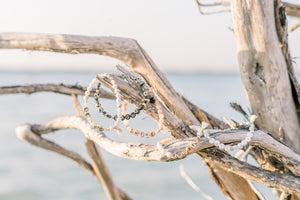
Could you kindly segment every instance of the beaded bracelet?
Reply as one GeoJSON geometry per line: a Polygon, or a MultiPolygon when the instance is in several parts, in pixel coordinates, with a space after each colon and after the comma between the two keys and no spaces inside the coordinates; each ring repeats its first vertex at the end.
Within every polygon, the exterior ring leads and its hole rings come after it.
{"type": "MultiPolygon", "coordinates": [[[[162,109],[159,103],[157,98],[154,95],[155,102],[154,102],[155,104],[159,119],[159,128],[155,131],[151,131],[150,133],[146,132],[138,131],[140,130],[132,129],[129,125],[129,123],[127,119],[126,118],[123,122],[129,132],[129,133],[133,134],[137,136],[144,137],[153,137],[159,133],[163,128],[164,127],[163,125],[164,117],[162,111],[162,109]]],[[[125,113],[127,108],[127,101],[124,101],[123,108],[123,113],[125,113]]]]}
{"type": "MultiPolygon", "coordinates": [[[[233,151],[240,149],[247,145],[248,142],[250,142],[254,132],[255,128],[254,122],[257,117],[256,115],[251,115],[250,120],[249,133],[248,131],[247,135],[244,140],[243,140],[239,143],[236,145],[226,145],[218,140],[214,139],[215,138],[210,137],[210,130],[205,128],[209,125],[205,122],[202,122],[201,126],[199,126],[193,125],[189,127],[197,132],[196,142],[191,143],[187,146],[183,152],[175,153],[171,154],[170,152],[167,153],[167,157],[174,159],[179,158],[181,158],[188,154],[191,150],[196,148],[199,143],[199,139],[200,139],[202,135],[206,138],[208,139],[210,144],[213,144],[219,148],[220,150],[233,151]]],[[[159,150],[160,148],[163,153],[162,145],[158,144],[159,150]]]]}
{"type": "MultiPolygon", "coordinates": [[[[145,82],[138,78],[133,76],[128,76],[131,80],[135,81],[141,88],[143,92],[144,98],[143,103],[135,109],[132,113],[128,114],[124,113],[121,117],[122,122],[124,119],[128,120],[131,118],[135,118],[146,105],[149,101],[150,102],[149,94],[147,90],[145,82]]],[[[99,82],[96,89],[96,94],[95,92],[94,98],[98,112],[102,114],[105,117],[115,120],[117,119],[117,115],[112,116],[105,111],[104,110],[99,101],[100,93],[100,89],[101,83],[99,82]]],[[[125,79],[126,77],[126,75],[122,74],[120,77],[120,78],[125,79]]]]}
{"type": "Polygon", "coordinates": [[[118,127],[121,120],[122,115],[121,110],[122,105],[121,100],[120,92],[117,85],[111,76],[105,73],[97,76],[102,76],[110,79],[112,84],[113,89],[116,97],[117,109],[117,113],[114,125],[108,128],[104,128],[103,126],[96,125],[93,120],[90,113],[89,112],[88,104],[88,100],[90,93],[92,90],[94,86],[98,81],[96,76],[89,85],[85,93],[84,100],[84,108],[83,108],[85,116],[86,116],[89,122],[92,126],[100,131],[112,131],[113,129],[117,129],[119,132],[119,128],[118,127]]]}

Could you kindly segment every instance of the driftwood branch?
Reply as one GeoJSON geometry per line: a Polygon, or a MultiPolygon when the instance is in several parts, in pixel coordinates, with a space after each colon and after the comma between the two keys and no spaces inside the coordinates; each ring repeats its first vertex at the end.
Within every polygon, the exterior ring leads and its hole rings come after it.
{"type": "Polygon", "coordinates": [[[213,198],[201,190],[193,181],[186,173],[184,170],[184,165],[182,164],[181,163],[179,167],[180,173],[180,174],[193,189],[202,195],[205,199],[210,200],[214,200],[213,198]]]}
{"type": "MultiPolygon", "coordinates": [[[[86,87],[84,87],[77,85],[54,84],[28,84],[26,85],[5,86],[0,87],[0,95],[11,94],[16,94],[20,93],[29,94],[40,92],[51,92],[68,95],[73,95],[71,94],[78,95],[84,95],[85,90],[86,92],[86,87]]],[[[103,98],[111,99],[115,99],[115,97],[112,93],[107,91],[103,89],[101,89],[100,93],[100,97],[103,98]]],[[[93,96],[95,92],[95,90],[91,91],[91,96],[93,96]]]]}
{"type": "MultiPolygon", "coordinates": [[[[113,141],[105,136],[104,133],[98,131],[92,128],[85,118],[78,116],[70,116],[56,119],[42,125],[31,125],[27,124],[17,127],[17,133],[18,137],[34,145],[42,147],[46,146],[41,137],[41,135],[57,130],[73,128],[81,130],[85,136],[89,138],[107,151],[117,156],[131,159],[153,161],[161,161],[166,162],[180,159],[178,158],[170,158],[156,146],[137,143],[130,143],[113,141]]],[[[205,149],[206,151],[201,152],[207,155],[207,159],[216,164],[220,165],[223,169],[228,170],[252,181],[264,184],[268,186],[291,192],[300,191],[300,182],[300,178],[288,173],[282,174],[278,172],[273,172],[254,167],[238,160],[226,154],[220,156],[221,151],[212,150],[206,150],[215,146],[208,142],[206,138],[201,138],[198,147],[188,154],[191,154],[205,149]]],[[[300,175],[300,155],[296,153],[267,134],[260,131],[256,131],[250,144],[254,146],[264,147],[275,155],[284,162],[286,162],[287,167],[296,175],[300,175]]],[[[224,143],[234,143],[242,140],[246,136],[247,131],[239,131],[230,130],[217,132],[212,136],[224,143]]],[[[166,152],[174,153],[183,151],[186,147],[194,139],[190,138],[178,140],[166,145],[164,148],[166,152]]]]}
{"type": "MultiPolygon", "coordinates": [[[[182,138],[192,136],[189,131],[184,131],[189,129],[187,125],[195,124],[196,125],[200,123],[195,115],[193,115],[186,103],[180,95],[178,95],[171,85],[157,67],[152,60],[136,41],[128,38],[108,37],[92,37],[69,35],[62,35],[10,33],[2,33],[0,36],[0,48],[11,49],[20,49],[48,51],[67,53],[91,53],[109,56],[121,60],[128,66],[132,68],[142,76],[147,83],[154,91],[163,104],[166,111],[164,115],[169,115],[170,119],[174,118],[174,121],[168,121],[166,125],[175,138],[182,138]]],[[[223,193],[233,199],[257,199],[256,195],[246,181],[241,177],[230,172],[225,172],[222,168],[207,163],[211,170],[215,181],[222,190],[223,193]]],[[[206,116],[206,114],[199,109],[196,109],[198,116],[206,116]]],[[[156,115],[153,113],[154,120],[156,115]]]]}
{"type": "Polygon", "coordinates": [[[86,147],[89,155],[91,158],[92,162],[92,166],[95,172],[97,178],[101,183],[102,184],[107,195],[109,200],[128,200],[130,199],[124,192],[117,188],[109,172],[103,159],[94,142],[90,140],[89,139],[86,143],[86,147]]]}
{"type": "MultiPolygon", "coordinates": [[[[205,12],[200,8],[205,7],[229,7],[231,4],[231,2],[222,0],[218,1],[220,2],[208,3],[201,3],[201,0],[196,0],[197,5],[200,13],[205,15],[206,14],[216,14],[226,12],[231,12],[231,9],[226,9],[215,11],[209,12],[205,12]]],[[[300,5],[294,4],[288,2],[284,2],[283,0],[282,5],[285,7],[287,15],[295,17],[300,17],[300,5]]]]}
{"type": "Polygon", "coordinates": [[[93,37],[73,35],[56,34],[16,33],[0,33],[0,49],[21,49],[67,53],[75,54],[84,53],[104,55],[115,58],[124,62],[128,66],[132,68],[142,76],[150,86],[156,86],[152,88],[158,96],[170,111],[189,125],[194,124],[199,124],[199,122],[187,107],[181,98],[179,98],[176,92],[169,82],[159,70],[152,60],[137,42],[138,41],[129,38],[111,37],[93,37]]]}

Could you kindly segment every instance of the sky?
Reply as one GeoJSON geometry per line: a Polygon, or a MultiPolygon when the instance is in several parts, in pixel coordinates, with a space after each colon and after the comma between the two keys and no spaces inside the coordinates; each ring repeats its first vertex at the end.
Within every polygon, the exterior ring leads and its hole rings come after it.
{"type": "MultiPolygon", "coordinates": [[[[235,38],[233,33],[230,29],[233,25],[230,13],[211,15],[200,15],[195,0],[84,0],[25,0],[1,1],[0,12],[0,32],[22,32],[55,33],[73,34],[95,36],[116,36],[133,38],[137,40],[147,52],[161,70],[175,72],[238,72],[235,38]]],[[[112,68],[117,64],[122,64],[121,62],[111,58],[97,55],[73,55],[43,52],[37,52],[21,50],[0,50],[0,70],[28,70],[39,71],[48,70],[79,71],[83,70],[104,71],[112,68]]],[[[300,62],[300,28],[290,35],[290,45],[293,57],[299,57],[294,61],[300,62]]],[[[297,19],[291,19],[290,24],[296,23],[297,19]]],[[[300,68],[300,64],[296,63],[296,68],[300,68]]]]}

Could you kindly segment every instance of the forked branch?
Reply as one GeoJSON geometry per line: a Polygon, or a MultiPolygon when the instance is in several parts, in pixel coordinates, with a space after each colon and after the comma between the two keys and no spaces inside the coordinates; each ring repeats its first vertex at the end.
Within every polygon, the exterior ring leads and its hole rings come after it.
{"type": "MultiPolygon", "coordinates": [[[[95,129],[87,122],[85,118],[78,116],[72,116],[55,119],[43,125],[31,125],[27,124],[20,126],[16,129],[19,138],[34,145],[56,151],[52,146],[56,146],[51,142],[45,142],[40,135],[63,129],[78,129],[88,138],[107,151],[117,156],[136,160],[159,161],[165,162],[179,159],[181,158],[170,158],[156,146],[136,143],[117,142],[106,137],[105,134],[95,129]]],[[[208,154],[207,150],[203,152],[207,154],[207,158],[205,158],[227,170],[237,174],[252,181],[260,183],[286,191],[293,192],[300,191],[300,178],[289,173],[282,174],[278,172],[273,172],[261,169],[240,161],[227,154],[220,155],[220,151],[211,150],[208,154]]],[[[249,143],[254,146],[264,146],[265,149],[270,151],[280,159],[287,162],[286,164],[293,173],[299,175],[300,173],[300,155],[294,152],[287,147],[261,131],[254,132],[253,140],[249,143]]],[[[224,143],[232,143],[237,142],[243,139],[247,133],[247,131],[235,131],[216,131],[213,137],[224,143]]],[[[173,153],[183,151],[193,138],[177,140],[164,146],[164,151],[173,153]]],[[[189,154],[214,147],[213,145],[208,142],[206,138],[201,138],[197,147],[192,151],[189,154]]],[[[73,157],[66,155],[70,158],[73,157]]]]}

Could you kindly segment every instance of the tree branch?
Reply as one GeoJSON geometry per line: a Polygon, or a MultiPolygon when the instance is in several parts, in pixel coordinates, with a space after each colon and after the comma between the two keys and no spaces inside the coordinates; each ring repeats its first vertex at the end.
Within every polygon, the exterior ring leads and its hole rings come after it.
{"type": "MultiPolygon", "coordinates": [[[[109,152],[120,157],[138,160],[153,161],[161,161],[166,162],[180,159],[178,158],[170,158],[157,147],[152,145],[148,145],[137,143],[129,143],[113,141],[105,136],[104,133],[98,131],[92,128],[90,124],[83,117],[77,116],[69,116],[55,119],[43,125],[31,125],[27,124],[20,126],[16,129],[19,138],[37,146],[52,150],[52,148],[47,148],[49,145],[44,142],[40,135],[48,133],[56,130],[73,128],[78,129],[88,138],[96,143],[104,149],[109,152]]],[[[219,165],[223,168],[250,180],[283,190],[286,190],[290,192],[300,191],[300,182],[300,178],[287,173],[281,174],[277,172],[272,172],[251,166],[232,157],[226,154],[222,154],[221,151],[209,150],[208,149],[214,146],[208,142],[206,138],[201,138],[197,147],[188,154],[191,154],[200,151],[204,154],[206,154],[205,158],[214,163],[219,165]]],[[[294,174],[299,175],[300,173],[300,155],[296,153],[270,136],[260,131],[255,131],[250,145],[262,147],[271,152],[284,162],[285,161],[287,166],[294,174]]],[[[230,131],[214,131],[213,137],[223,143],[234,143],[242,140],[246,135],[248,131],[241,131],[232,130],[230,131]]],[[[165,151],[171,153],[182,152],[190,142],[192,142],[194,138],[188,138],[186,139],[176,140],[164,146],[165,151]]]]}
{"type": "MultiPolygon", "coordinates": [[[[218,11],[208,12],[203,12],[201,9],[201,7],[216,7],[220,6],[227,7],[231,5],[231,3],[226,1],[221,0],[221,1],[213,3],[205,4],[206,3],[201,3],[200,0],[196,0],[196,2],[198,6],[199,12],[202,14],[216,14],[224,12],[228,12],[232,11],[230,9],[226,9],[218,11]]],[[[300,17],[300,5],[294,4],[287,2],[282,2],[282,3],[286,10],[287,14],[288,15],[296,17],[300,17]]]]}
{"type": "MultiPolygon", "coordinates": [[[[16,94],[21,93],[30,94],[40,92],[51,92],[68,95],[73,95],[71,94],[80,95],[84,95],[85,90],[86,92],[86,87],[84,87],[77,85],[65,85],[61,83],[62,84],[32,84],[22,85],[8,86],[4,86],[0,87],[0,95],[11,94],[16,94]]],[[[115,97],[112,93],[105,90],[101,89],[100,93],[100,97],[103,98],[111,99],[115,99],[115,97]]],[[[95,88],[91,93],[90,96],[93,96],[95,92],[95,88]]]]}

